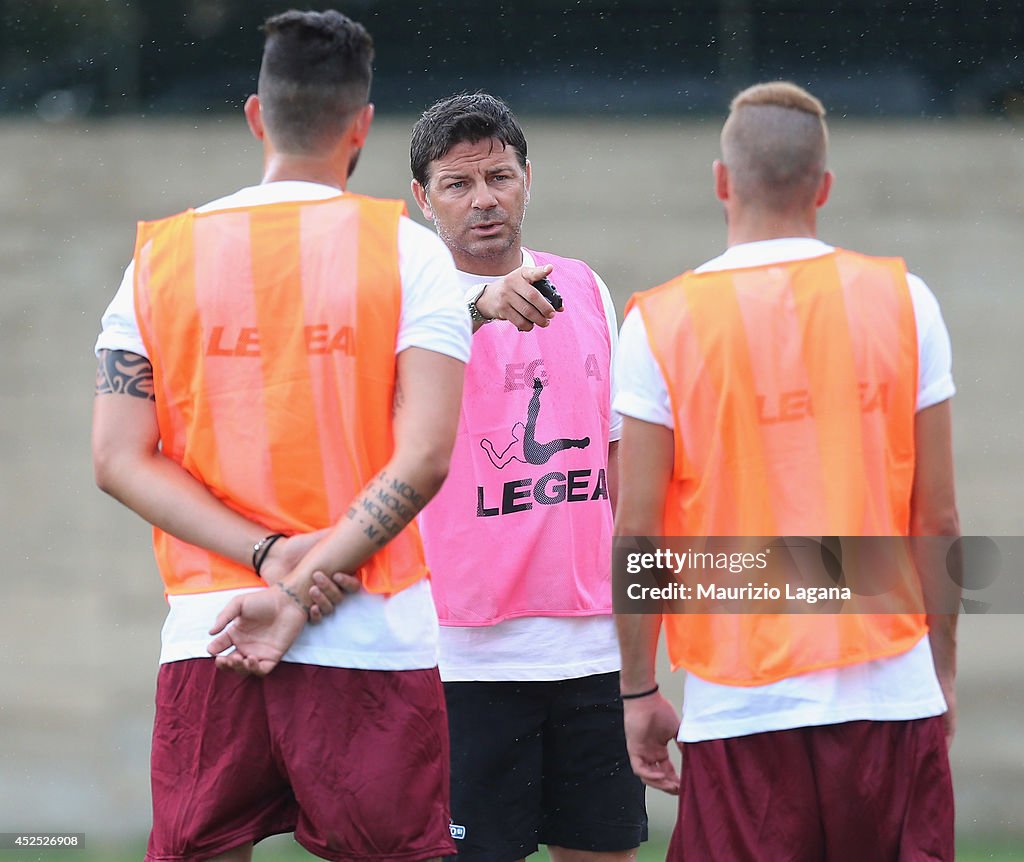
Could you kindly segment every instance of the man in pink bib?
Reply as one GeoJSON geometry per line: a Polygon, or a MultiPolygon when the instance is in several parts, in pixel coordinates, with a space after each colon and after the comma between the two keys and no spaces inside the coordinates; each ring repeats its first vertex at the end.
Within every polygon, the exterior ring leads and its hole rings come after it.
{"type": "Polygon", "coordinates": [[[413,196],[454,256],[475,329],[473,356],[467,368],[462,413],[449,479],[419,519],[441,626],[440,667],[448,704],[452,750],[452,831],[461,858],[482,862],[515,862],[546,843],[556,862],[631,860],[647,832],[643,788],[630,771],[624,740],[619,683],[620,662],[612,618],[609,559],[619,418],[609,409],[613,391],[611,362],[616,342],[615,313],[607,286],[585,263],[523,248],[520,233],[530,190],[531,172],[523,130],[507,106],[497,98],[480,93],[443,99],[424,113],[412,131],[411,154],[413,196]],[[547,276],[565,303],[560,314],[533,284],[547,276]]]}

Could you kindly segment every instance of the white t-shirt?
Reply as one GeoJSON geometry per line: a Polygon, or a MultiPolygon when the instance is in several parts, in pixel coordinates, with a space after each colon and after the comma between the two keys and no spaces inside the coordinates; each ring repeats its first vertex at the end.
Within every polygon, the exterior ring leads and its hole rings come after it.
{"type": "MultiPolygon", "coordinates": [[[[391,597],[361,591],[351,595],[321,624],[307,626],[283,658],[287,661],[334,667],[387,670],[430,668],[437,664],[437,620],[428,582],[422,581],[391,597]]],[[[399,224],[398,239],[402,302],[396,354],[409,347],[421,347],[468,362],[471,342],[471,324],[449,251],[433,232],[403,216],[399,224]]],[[[161,663],[207,656],[208,632],[218,613],[233,596],[250,590],[227,590],[200,594],[168,596],[170,608],[162,632],[161,663]]],[[[134,309],[133,264],[129,264],[117,293],[104,315],[96,349],[125,350],[146,356],[134,309]]],[[[199,212],[294,201],[321,200],[340,195],[339,189],[315,183],[286,181],[248,187],[198,208],[199,212]]]]}
{"type": "MultiPolygon", "coordinates": [[[[621,665],[613,619],[609,614],[583,617],[526,617],[507,620],[488,626],[441,626],[439,671],[445,682],[482,681],[542,681],[566,679],[618,671],[621,665]]],[[[593,273],[601,294],[610,333],[612,366],[609,370],[612,401],[616,394],[614,363],[618,341],[615,309],[609,290],[601,278],[593,273]]],[[[468,300],[474,298],[488,277],[458,271],[458,278],[468,300]]],[[[610,442],[621,438],[621,416],[613,411],[610,415],[610,442]]],[[[524,249],[524,265],[535,265],[532,256],[524,249]]],[[[550,277],[557,285],[557,271],[550,277]]],[[[477,549],[484,554],[488,549],[477,549]]]]}
{"type": "MultiPolygon", "coordinates": [[[[947,709],[934,669],[927,636],[905,654],[852,666],[808,673],[763,686],[745,687],[714,684],[689,673],[685,682],[680,741],[691,742],[770,731],[859,720],[909,720],[942,714],[947,709]]],[[[651,351],[641,315],[635,308],[627,317],[622,328],[617,365],[620,388],[614,407],[623,415],[672,428],[674,424],[667,386],[651,351]]],[[[920,278],[907,274],[917,330],[919,351],[918,411],[953,396],[950,340],[936,298],[920,278]]],[[[811,238],[786,238],[737,245],[698,268],[696,272],[718,271],[807,259],[830,253],[834,248],[811,238]]]]}

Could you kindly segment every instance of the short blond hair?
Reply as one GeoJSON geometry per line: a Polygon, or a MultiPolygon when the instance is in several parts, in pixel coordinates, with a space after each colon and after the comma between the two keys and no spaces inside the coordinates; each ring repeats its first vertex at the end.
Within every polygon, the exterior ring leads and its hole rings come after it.
{"type": "Polygon", "coordinates": [[[811,205],[826,166],[828,136],[824,107],[820,101],[804,89],[790,82],[781,81],[757,84],[742,91],[731,102],[729,115],[721,134],[722,158],[730,173],[734,192],[741,201],[772,211],[785,212],[811,205]]]}
{"type": "Polygon", "coordinates": [[[758,83],[742,91],[734,97],[730,105],[730,112],[734,112],[742,107],[755,105],[772,106],[802,111],[823,120],[826,112],[822,103],[805,89],[791,82],[785,81],[758,83]]]}

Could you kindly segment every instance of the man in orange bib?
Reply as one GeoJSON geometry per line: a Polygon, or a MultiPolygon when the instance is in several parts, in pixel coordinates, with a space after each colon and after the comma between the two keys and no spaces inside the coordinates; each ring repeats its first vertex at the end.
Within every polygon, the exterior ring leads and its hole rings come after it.
{"type": "MultiPolygon", "coordinates": [[[[873,258],[830,247],[816,238],[816,212],[827,201],[834,177],[826,168],[827,132],[821,102],[792,83],[753,86],[735,97],[721,136],[722,158],[714,164],[715,191],[727,216],[728,250],[695,270],[632,299],[621,334],[615,407],[624,417],[616,536],[956,536],[959,528],[954,493],[949,400],[954,392],[948,335],[933,294],[900,260],[873,258]]],[[[954,728],[955,617],[908,606],[890,614],[618,614],[627,741],[633,768],[649,785],[680,795],[679,814],[668,857],[673,860],[953,860],[953,800],[947,752],[954,728]],[[663,621],[672,666],[688,670],[682,717],[657,690],[654,658],[663,621]],[[667,755],[673,738],[685,752],[680,776],[667,755]]],[[[921,575],[935,576],[920,554],[914,559],[921,575]]]]}
{"type": "Polygon", "coordinates": [[[254,841],[288,831],[311,852],[325,859],[426,860],[449,854],[448,741],[443,693],[437,669],[437,623],[415,516],[438,489],[448,470],[472,332],[450,254],[432,232],[406,218],[404,204],[344,192],[373,117],[368,98],[374,47],[367,30],[338,12],[288,12],[269,18],[258,93],[246,102],[245,117],[264,150],[263,182],[179,215],[139,225],[135,256],[103,320],[92,433],[98,485],[153,524],[156,556],[170,608],[163,630],[152,753],[153,825],[146,860],[249,860],[254,841]],[[350,591],[344,598],[326,576],[336,572],[350,591]],[[338,610],[311,628],[306,621],[335,604],[338,610]]]}

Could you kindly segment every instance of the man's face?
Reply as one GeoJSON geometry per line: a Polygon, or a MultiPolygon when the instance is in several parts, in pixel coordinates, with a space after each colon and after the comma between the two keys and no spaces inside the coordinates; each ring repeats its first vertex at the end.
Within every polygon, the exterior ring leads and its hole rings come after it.
{"type": "Polygon", "coordinates": [[[514,148],[505,146],[497,139],[484,139],[474,143],[465,142],[454,145],[446,155],[430,164],[426,189],[413,181],[413,193],[425,217],[433,221],[438,234],[450,250],[459,269],[483,275],[502,275],[522,265],[521,230],[529,197],[530,165],[523,169],[514,148]]]}

